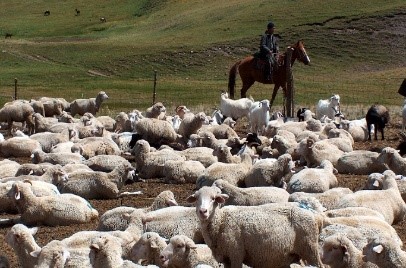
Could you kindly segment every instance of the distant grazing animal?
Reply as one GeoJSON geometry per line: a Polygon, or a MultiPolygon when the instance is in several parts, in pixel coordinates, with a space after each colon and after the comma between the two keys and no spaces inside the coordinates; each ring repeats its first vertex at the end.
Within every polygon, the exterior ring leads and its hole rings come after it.
{"type": "Polygon", "coordinates": [[[50,15],[50,11],[48,10],[47,9],[44,13],[44,16],[49,16],[50,15]]]}
{"type": "Polygon", "coordinates": [[[5,33],[5,38],[11,38],[12,36],[12,34],[10,33],[5,33]]]}
{"type": "Polygon", "coordinates": [[[100,20],[103,24],[104,23],[106,22],[106,18],[105,17],[101,17],[100,20]]]}
{"type": "MultiPolygon", "coordinates": [[[[267,80],[264,74],[263,70],[257,69],[254,67],[254,63],[257,59],[253,56],[249,56],[239,61],[232,66],[229,72],[229,78],[228,87],[230,98],[234,99],[234,95],[236,80],[237,73],[239,73],[242,81],[241,98],[245,98],[248,90],[254,83],[256,81],[265,84],[275,84],[273,91],[272,97],[270,103],[270,107],[272,107],[274,101],[279,88],[282,87],[284,93],[284,97],[286,97],[287,91],[287,83],[286,64],[290,64],[292,66],[295,61],[297,60],[307,65],[311,62],[305,50],[303,42],[299,40],[296,44],[288,47],[287,50],[292,50],[291,61],[288,63],[286,62],[275,71],[273,73],[271,81],[267,80]]],[[[284,53],[281,57],[285,58],[287,53],[284,53]]]]}
{"type": "Polygon", "coordinates": [[[76,16],[79,16],[80,14],[80,10],[79,10],[76,8],[75,7],[76,16]]]}
{"type": "Polygon", "coordinates": [[[384,139],[384,129],[387,123],[389,123],[390,118],[389,113],[386,107],[382,105],[377,104],[373,104],[369,109],[366,115],[366,119],[368,132],[368,140],[371,140],[371,125],[374,125],[375,129],[375,140],[377,140],[377,135],[378,129],[381,133],[381,137],[383,141],[384,139]]]}

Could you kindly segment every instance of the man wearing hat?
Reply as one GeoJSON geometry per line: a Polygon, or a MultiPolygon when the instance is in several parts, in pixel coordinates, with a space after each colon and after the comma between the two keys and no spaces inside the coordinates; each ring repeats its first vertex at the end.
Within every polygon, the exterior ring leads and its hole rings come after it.
{"type": "Polygon", "coordinates": [[[275,26],[273,22],[269,22],[267,26],[267,29],[263,35],[262,34],[260,45],[260,58],[265,59],[267,60],[268,64],[268,65],[265,69],[266,80],[272,80],[272,69],[278,66],[275,57],[275,56],[279,51],[276,38],[274,35],[275,26]]]}

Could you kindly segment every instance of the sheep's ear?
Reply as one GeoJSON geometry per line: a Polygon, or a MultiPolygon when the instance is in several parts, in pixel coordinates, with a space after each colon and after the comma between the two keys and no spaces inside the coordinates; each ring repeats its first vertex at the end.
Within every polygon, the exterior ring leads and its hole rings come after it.
{"type": "Polygon", "coordinates": [[[194,249],[198,247],[196,245],[193,241],[187,241],[186,243],[186,247],[190,249],[194,249]]]}
{"type": "Polygon", "coordinates": [[[15,197],[14,195],[15,200],[19,200],[21,197],[21,195],[17,185],[15,186],[16,190],[15,197]]]}
{"type": "Polygon", "coordinates": [[[38,227],[32,227],[34,228],[30,228],[30,231],[33,236],[37,233],[38,229],[38,227]]]}
{"type": "Polygon", "coordinates": [[[157,245],[156,241],[151,241],[150,246],[152,248],[158,248],[158,243],[157,245]]]}
{"type": "Polygon", "coordinates": [[[167,199],[165,203],[170,206],[178,206],[178,203],[175,201],[177,200],[171,199],[168,200],[167,199]]]}
{"type": "Polygon", "coordinates": [[[333,168],[333,174],[336,175],[338,174],[338,170],[335,168],[333,168]]]}
{"type": "Polygon", "coordinates": [[[129,213],[125,213],[122,215],[123,219],[124,219],[128,221],[130,220],[131,216],[129,213]]]}
{"type": "Polygon", "coordinates": [[[224,202],[230,197],[226,194],[220,194],[215,197],[215,201],[220,204],[226,203],[224,202]]]}
{"type": "Polygon", "coordinates": [[[89,247],[92,249],[99,250],[99,248],[98,244],[93,244],[89,247]]]}
{"type": "Polygon", "coordinates": [[[38,258],[39,254],[40,256],[41,250],[40,248],[39,250],[37,250],[30,252],[30,255],[33,257],[38,258]]]}
{"type": "Polygon", "coordinates": [[[190,195],[189,197],[187,197],[186,201],[189,203],[193,203],[197,201],[197,199],[195,195],[196,194],[194,194],[190,195]]]}
{"type": "Polygon", "coordinates": [[[382,253],[383,249],[383,246],[379,244],[380,245],[378,245],[374,247],[373,246],[373,251],[377,253],[382,253]]]}
{"type": "Polygon", "coordinates": [[[375,187],[379,187],[379,181],[378,180],[374,180],[373,186],[375,187]]]}

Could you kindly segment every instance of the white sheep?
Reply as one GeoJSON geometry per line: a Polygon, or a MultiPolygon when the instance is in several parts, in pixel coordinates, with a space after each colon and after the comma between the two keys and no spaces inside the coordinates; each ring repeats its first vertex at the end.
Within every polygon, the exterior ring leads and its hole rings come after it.
{"type": "Polygon", "coordinates": [[[250,155],[245,153],[246,154],[241,155],[241,163],[231,163],[233,164],[227,163],[217,162],[208,167],[205,171],[203,175],[199,176],[196,182],[196,187],[200,188],[204,186],[210,186],[218,179],[222,179],[227,181],[234,185],[238,186],[242,186],[247,175],[252,166],[252,159],[250,155]]]}
{"type": "Polygon", "coordinates": [[[55,98],[42,97],[38,100],[43,103],[44,110],[45,114],[42,116],[47,117],[52,117],[55,115],[61,115],[62,112],[65,108],[64,104],[69,102],[67,102],[67,101],[63,99],[63,100],[56,98],[55,98]]]}
{"type": "Polygon", "coordinates": [[[270,108],[270,104],[269,100],[263,100],[258,102],[254,102],[250,108],[248,115],[250,125],[251,129],[251,132],[262,134],[265,128],[268,125],[270,118],[269,112],[270,108]]]}
{"type": "Polygon", "coordinates": [[[165,106],[160,102],[158,102],[146,109],[145,116],[147,118],[154,118],[162,120],[165,118],[166,110],[165,106]]]}
{"type": "Polygon", "coordinates": [[[95,118],[99,123],[97,126],[100,126],[104,127],[105,130],[112,132],[114,131],[114,127],[116,123],[116,121],[112,118],[109,116],[99,116],[95,118]]]}
{"type": "Polygon", "coordinates": [[[115,118],[115,123],[113,129],[115,133],[127,132],[131,132],[133,131],[133,127],[128,114],[124,112],[120,112],[115,118]]]}
{"type": "Polygon", "coordinates": [[[289,193],[285,190],[281,188],[275,187],[255,187],[241,188],[231,184],[228,182],[222,179],[214,181],[213,185],[221,189],[222,193],[227,194],[229,197],[224,204],[225,205],[253,206],[271,203],[284,202],[288,202],[289,197],[289,193]]]}
{"type": "Polygon", "coordinates": [[[356,142],[362,141],[366,141],[368,138],[368,133],[365,119],[365,126],[360,126],[351,122],[350,120],[342,120],[341,122],[341,126],[344,130],[348,131],[356,142]]]}
{"type": "Polygon", "coordinates": [[[202,232],[206,243],[211,249],[216,260],[223,263],[227,267],[242,267],[242,263],[254,267],[280,267],[289,265],[292,261],[290,256],[294,254],[309,264],[322,267],[317,246],[319,227],[316,219],[317,215],[308,210],[300,208],[297,203],[279,203],[248,207],[240,206],[231,206],[219,207],[228,197],[217,187],[204,187],[187,198],[188,203],[196,203],[196,213],[199,219],[202,232]]]}
{"type": "Polygon", "coordinates": [[[217,157],[218,162],[227,163],[241,163],[241,157],[238,155],[232,155],[231,152],[231,148],[224,144],[221,144],[214,149],[213,154],[213,155],[217,157]]]}
{"type": "Polygon", "coordinates": [[[234,120],[245,117],[248,117],[249,111],[254,101],[252,99],[248,98],[242,98],[237,100],[229,99],[228,94],[229,93],[223,92],[220,97],[221,97],[220,104],[220,110],[223,115],[227,117],[231,117],[234,120]]]}
{"type": "Polygon", "coordinates": [[[36,224],[42,224],[52,226],[66,225],[89,222],[98,217],[98,212],[91,207],[90,203],[81,197],[69,194],[63,194],[59,195],[38,197],[33,194],[30,186],[22,182],[15,182],[10,190],[9,195],[13,200],[21,215],[18,220],[27,225],[36,224]]]}
{"type": "Polygon", "coordinates": [[[364,256],[364,260],[371,262],[375,264],[379,267],[406,267],[406,252],[402,250],[400,246],[390,237],[377,237],[370,240],[368,244],[364,247],[363,252],[364,256]]]}
{"type": "MultiPolygon", "coordinates": [[[[381,190],[383,187],[383,179],[384,175],[381,173],[372,173],[370,174],[369,174],[365,182],[365,185],[363,189],[368,190],[381,190]]],[[[398,175],[396,176],[396,180],[398,187],[398,188],[403,200],[406,200],[406,181],[403,176],[404,175],[398,175]]]]}
{"type": "Polygon", "coordinates": [[[155,232],[145,232],[135,244],[134,244],[130,255],[131,255],[130,259],[135,262],[138,263],[142,262],[144,264],[149,264],[162,265],[160,258],[160,254],[163,249],[167,246],[166,240],[157,233],[155,232]]]}
{"type": "Polygon", "coordinates": [[[128,179],[132,180],[134,173],[133,167],[124,163],[118,166],[112,171],[108,173],[97,171],[77,171],[70,174],[68,180],[61,180],[59,179],[53,180],[53,184],[57,185],[61,193],[71,193],[87,199],[112,199],[117,198],[120,196],[136,194],[140,194],[140,192],[136,192],[128,193],[130,192],[119,193],[120,189],[124,186],[124,182],[128,179]]]}
{"type": "MultiPolygon", "coordinates": [[[[138,121],[135,125],[135,131],[141,139],[148,141],[152,145],[158,145],[175,142],[179,140],[180,136],[176,132],[170,123],[164,120],[160,120],[152,118],[143,118],[138,121]]],[[[134,143],[135,144],[136,140],[134,143]]],[[[131,147],[131,142],[130,145],[131,147]]]]}
{"type": "Polygon", "coordinates": [[[219,160],[213,154],[213,150],[212,148],[202,147],[192,147],[179,152],[181,156],[182,156],[186,159],[184,160],[189,160],[198,161],[203,164],[203,166],[207,168],[208,167],[219,160]]]}
{"type": "Polygon", "coordinates": [[[338,160],[336,166],[337,169],[340,174],[348,174],[367,175],[371,173],[378,172],[382,172],[386,169],[383,163],[378,162],[378,158],[379,154],[376,152],[361,150],[356,150],[352,152],[344,153],[338,160]]]}
{"type": "Polygon", "coordinates": [[[98,112],[103,101],[107,100],[109,98],[107,94],[103,91],[100,91],[95,98],[83,99],[77,99],[71,102],[70,107],[70,111],[72,116],[75,116],[76,114],[83,115],[87,112],[88,112],[94,115],[98,112]]]}
{"type": "Polygon", "coordinates": [[[38,227],[29,228],[23,224],[15,224],[8,230],[5,236],[5,240],[8,245],[13,249],[18,259],[20,267],[25,268],[32,268],[36,263],[36,259],[30,255],[30,252],[41,249],[35,240],[34,235],[38,232],[38,227]]]}
{"type": "Polygon", "coordinates": [[[123,157],[119,155],[97,155],[83,161],[83,163],[93,170],[96,171],[110,172],[111,171],[116,167],[122,164],[124,164],[131,165],[129,161],[123,157]]]}
{"type": "Polygon", "coordinates": [[[370,208],[379,212],[384,216],[386,221],[390,224],[393,224],[403,220],[406,213],[406,205],[401,196],[396,182],[396,175],[392,171],[388,170],[383,173],[384,174],[382,190],[364,190],[358,191],[354,193],[343,196],[337,205],[337,208],[341,208],[359,206],[370,208]]]}
{"type": "Polygon", "coordinates": [[[338,174],[337,170],[333,167],[332,163],[328,160],[323,160],[319,166],[315,168],[306,168],[302,170],[297,173],[293,174],[288,184],[287,190],[289,193],[296,192],[321,193],[338,186],[338,181],[335,175],[338,174]]]}
{"type": "Polygon", "coordinates": [[[184,138],[189,138],[191,134],[196,134],[197,132],[207,120],[206,116],[204,112],[199,112],[201,113],[186,115],[180,124],[178,131],[179,134],[184,138]]]}
{"type": "Polygon", "coordinates": [[[164,172],[164,178],[165,182],[182,184],[183,183],[191,183],[195,184],[198,177],[202,175],[205,171],[204,165],[198,161],[190,160],[167,160],[164,165],[163,174],[164,172]]]}
{"type": "Polygon", "coordinates": [[[169,149],[167,150],[159,150],[155,152],[151,152],[149,143],[145,140],[138,140],[133,149],[132,154],[135,155],[135,162],[139,177],[144,179],[155,178],[161,178],[165,176],[164,171],[164,165],[167,160],[185,160],[182,156],[169,149]]]}
{"type": "MultiPolygon", "coordinates": [[[[34,113],[32,116],[35,127],[34,125],[35,134],[36,133],[48,131],[51,129],[54,124],[58,123],[58,119],[53,117],[46,117],[42,115],[39,113],[34,113]]],[[[66,123],[65,123],[63,124],[68,124],[66,123]]],[[[55,131],[53,132],[58,132],[56,131],[55,131]]]]}
{"type": "Polygon", "coordinates": [[[340,112],[340,97],[338,94],[334,94],[328,99],[323,100],[319,100],[319,101],[316,107],[316,115],[319,120],[325,115],[330,119],[334,119],[336,114],[340,112]]]}
{"type": "Polygon", "coordinates": [[[311,137],[303,140],[299,143],[297,150],[299,155],[306,161],[308,167],[319,166],[323,160],[329,160],[335,167],[338,161],[338,159],[345,153],[336,146],[330,143],[316,141],[311,137]]]}
{"type": "Polygon", "coordinates": [[[129,154],[130,154],[131,150],[130,143],[131,142],[133,133],[131,132],[122,132],[120,133],[111,133],[111,138],[118,146],[122,152],[122,153],[129,154]]]}
{"type": "Polygon", "coordinates": [[[17,101],[10,104],[5,104],[3,108],[0,109],[0,122],[7,122],[8,124],[8,132],[9,136],[11,131],[13,122],[21,122],[26,123],[26,124],[28,128],[28,134],[32,134],[34,130],[34,127],[32,115],[34,114],[34,110],[33,109],[29,103],[25,103],[18,101],[17,101]]]}
{"type": "Polygon", "coordinates": [[[391,170],[395,173],[401,175],[406,175],[406,159],[401,156],[396,150],[390,147],[385,147],[378,156],[377,161],[382,164],[385,165],[386,168],[391,170]]]}
{"type": "Polygon", "coordinates": [[[94,156],[99,155],[121,155],[121,151],[118,146],[111,138],[103,137],[89,137],[75,141],[75,143],[72,147],[72,152],[79,152],[84,158],[88,159],[94,156]]]}
{"type": "Polygon", "coordinates": [[[246,176],[244,182],[246,187],[272,186],[283,188],[284,186],[286,177],[290,176],[294,167],[294,164],[292,160],[291,155],[285,154],[278,157],[277,161],[273,160],[264,159],[255,163],[254,164],[246,176]]]}
{"type": "Polygon", "coordinates": [[[42,150],[43,152],[48,153],[51,151],[52,147],[58,144],[63,142],[67,142],[74,138],[76,134],[75,130],[71,129],[67,131],[69,132],[67,133],[61,133],[43,132],[34,134],[30,136],[30,138],[38,141],[41,145],[42,150]]]}
{"type": "MultiPolygon", "coordinates": [[[[138,209],[133,207],[120,206],[107,211],[100,217],[98,226],[96,230],[103,231],[110,231],[119,230],[123,231],[127,229],[129,223],[124,214],[130,214],[138,209]]],[[[176,206],[178,205],[175,199],[173,192],[167,190],[161,192],[154,200],[152,204],[148,207],[146,207],[139,210],[145,213],[156,210],[166,207],[172,206],[176,206]]]]}
{"type": "Polygon", "coordinates": [[[0,152],[1,156],[6,157],[30,157],[35,150],[42,150],[41,144],[37,141],[26,137],[13,137],[8,139],[1,142],[0,143],[0,152]]]}
{"type": "Polygon", "coordinates": [[[40,148],[40,150],[34,150],[32,153],[31,158],[33,163],[35,164],[47,162],[55,165],[58,164],[63,166],[67,164],[77,163],[81,163],[86,160],[83,156],[77,153],[47,153],[43,152],[40,148]]]}
{"type": "Polygon", "coordinates": [[[7,177],[15,176],[21,166],[21,164],[15,161],[7,159],[4,159],[0,161],[0,179],[7,177]]]}
{"type": "Polygon", "coordinates": [[[196,265],[201,264],[211,265],[211,267],[220,267],[219,263],[214,259],[211,249],[207,245],[203,244],[195,244],[193,240],[186,236],[182,235],[177,235],[170,238],[168,245],[163,249],[160,255],[161,261],[163,267],[175,267],[194,268],[196,265]]]}

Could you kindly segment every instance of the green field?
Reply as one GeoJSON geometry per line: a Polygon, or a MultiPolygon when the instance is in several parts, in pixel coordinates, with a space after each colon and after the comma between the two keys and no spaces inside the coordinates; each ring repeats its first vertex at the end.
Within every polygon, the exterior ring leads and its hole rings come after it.
{"type": "MultiPolygon", "coordinates": [[[[228,70],[238,60],[257,51],[260,37],[270,19],[274,21],[282,38],[279,42],[281,50],[300,39],[304,40],[311,62],[310,67],[297,63],[293,67],[296,87],[295,103],[299,106],[312,106],[321,98],[326,98],[333,93],[338,93],[346,105],[365,107],[376,102],[392,106],[400,106],[404,99],[396,92],[406,75],[406,2],[402,0],[383,1],[371,0],[350,1],[292,0],[267,1],[255,0],[200,1],[196,0],[137,1],[121,0],[114,1],[98,0],[79,1],[75,0],[58,1],[54,0],[10,1],[1,0],[0,5],[0,49],[0,105],[14,97],[14,79],[17,78],[17,97],[25,99],[37,98],[42,96],[63,97],[70,101],[77,98],[93,97],[102,89],[111,97],[103,106],[103,113],[111,114],[136,108],[141,109],[151,105],[155,71],[157,75],[156,99],[171,107],[181,104],[208,109],[219,104],[219,91],[227,89],[228,70]],[[81,11],[80,16],[76,16],[75,7],[81,11]],[[45,9],[50,11],[50,16],[44,16],[45,9]],[[11,38],[4,38],[6,33],[12,34],[11,38]],[[107,22],[101,22],[100,17],[105,17],[107,22]]],[[[247,92],[256,99],[271,98],[271,86],[256,84],[247,92]]],[[[282,96],[278,94],[276,106],[281,104],[282,96]]]]}

